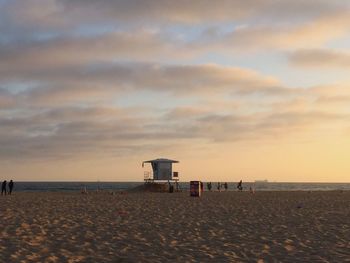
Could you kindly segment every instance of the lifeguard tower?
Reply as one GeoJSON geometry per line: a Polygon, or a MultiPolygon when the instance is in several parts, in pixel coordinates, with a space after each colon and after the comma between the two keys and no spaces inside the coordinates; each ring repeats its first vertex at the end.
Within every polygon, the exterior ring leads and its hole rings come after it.
{"type": "Polygon", "coordinates": [[[144,178],[145,184],[160,185],[158,186],[164,185],[165,182],[167,182],[169,186],[169,191],[171,191],[171,182],[175,183],[176,187],[176,190],[178,190],[178,183],[179,179],[178,172],[173,172],[172,165],[172,164],[177,163],[179,163],[179,161],[168,159],[163,158],[159,158],[159,159],[150,160],[142,162],[142,166],[143,168],[145,163],[150,163],[152,168],[152,171],[144,171],[144,178]]]}

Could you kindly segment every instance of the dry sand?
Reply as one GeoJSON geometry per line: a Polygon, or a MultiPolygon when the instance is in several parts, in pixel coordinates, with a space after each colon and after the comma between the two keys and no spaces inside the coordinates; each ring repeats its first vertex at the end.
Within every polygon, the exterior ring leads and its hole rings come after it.
{"type": "Polygon", "coordinates": [[[254,195],[244,192],[205,192],[201,198],[190,197],[188,193],[132,193],[111,195],[107,193],[91,193],[84,195],[77,193],[16,193],[11,196],[0,196],[0,262],[350,262],[350,192],[258,192],[254,195]]]}

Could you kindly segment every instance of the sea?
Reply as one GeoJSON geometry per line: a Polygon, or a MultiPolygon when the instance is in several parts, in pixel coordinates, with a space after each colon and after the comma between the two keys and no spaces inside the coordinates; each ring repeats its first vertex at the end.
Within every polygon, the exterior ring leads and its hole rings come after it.
{"type": "MultiPolygon", "coordinates": [[[[111,191],[123,191],[128,190],[143,184],[143,182],[102,182],[97,182],[15,182],[14,191],[23,192],[73,192],[80,191],[85,188],[88,191],[96,191],[100,190],[111,191]]],[[[327,191],[350,190],[350,183],[308,183],[264,182],[243,182],[243,190],[249,190],[251,186],[257,191],[327,191]]],[[[189,190],[190,182],[180,182],[179,186],[181,190],[189,190]]],[[[237,191],[237,182],[228,182],[228,190],[232,190],[237,191]]],[[[217,190],[217,182],[212,182],[212,189],[217,190]]],[[[205,191],[206,189],[206,182],[204,182],[205,191]]]]}

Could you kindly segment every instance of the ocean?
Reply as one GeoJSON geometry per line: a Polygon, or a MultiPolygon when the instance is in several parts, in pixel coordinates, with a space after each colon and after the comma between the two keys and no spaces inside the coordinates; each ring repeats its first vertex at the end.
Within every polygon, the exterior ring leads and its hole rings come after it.
{"type": "MultiPolygon", "coordinates": [[[[68,192],[80,191],[83,187],[90,191],[102,190],[111,191],[121,191],[130,189],[144,183],[142,182],[15,182],[14,191],[25,192],[41,192],[45,191],[52,192],[57,192],[61,191],[68,192]]],[[[248,190],[252,186],[257,191],[325,191],[346,190],[350,190],[350,183],[289,183],[267,182],[258,182],[254,183],[250,182],[243,182],[243,190],[248,190]]],[[[180,182],[179,185],[181,190],[189,190],[189,182],[180,182]]],[[[228,182],[228,190],[236,190],[237,182],[228,182]]],[[[212,182],[212,189],[216,191],[217,182],[212,182]]],[[[206,189],[206,182],[204,182],[205,191],[206,189]]]]}

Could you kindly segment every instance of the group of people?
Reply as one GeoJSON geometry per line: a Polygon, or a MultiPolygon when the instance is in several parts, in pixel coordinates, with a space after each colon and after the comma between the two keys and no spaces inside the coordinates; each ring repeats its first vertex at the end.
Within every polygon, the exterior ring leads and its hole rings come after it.
{"type": "Polygon", "coordinates": [[[228,188],[228,186],[227,182],[223,183],[218,182],[217,185],[217,190],[220,191],[221,191],[221,189],[223,186],[226,192],[228,188]]]}
{"type": "Polygon", "coordinates": [[[14,184],[13,180],[10,180],[9,184],[8,182],[8,191],[7,188],[7,182],[5,179],[2,183],[1,191],[1,195],[7,195],[7,194],[11,195],[13,190],[14,184]]]}
{"type": "MultiPolygon", "coordinates": [[[[219,182],[217,184],[217,190],[220,191],[221,191],[222,187],[227,191],[228,190],[228,186],[227,182],[223,183],[219,182]]],[[[242,181],[241,179],[240,181],[237,185],[237,189],[240,191],[242,191],[243,190],[242,181]]],[[[208,191],[211,191],[212,189],[212,184],[211,182],[207,182],[207,187],[208,191]]]]}

